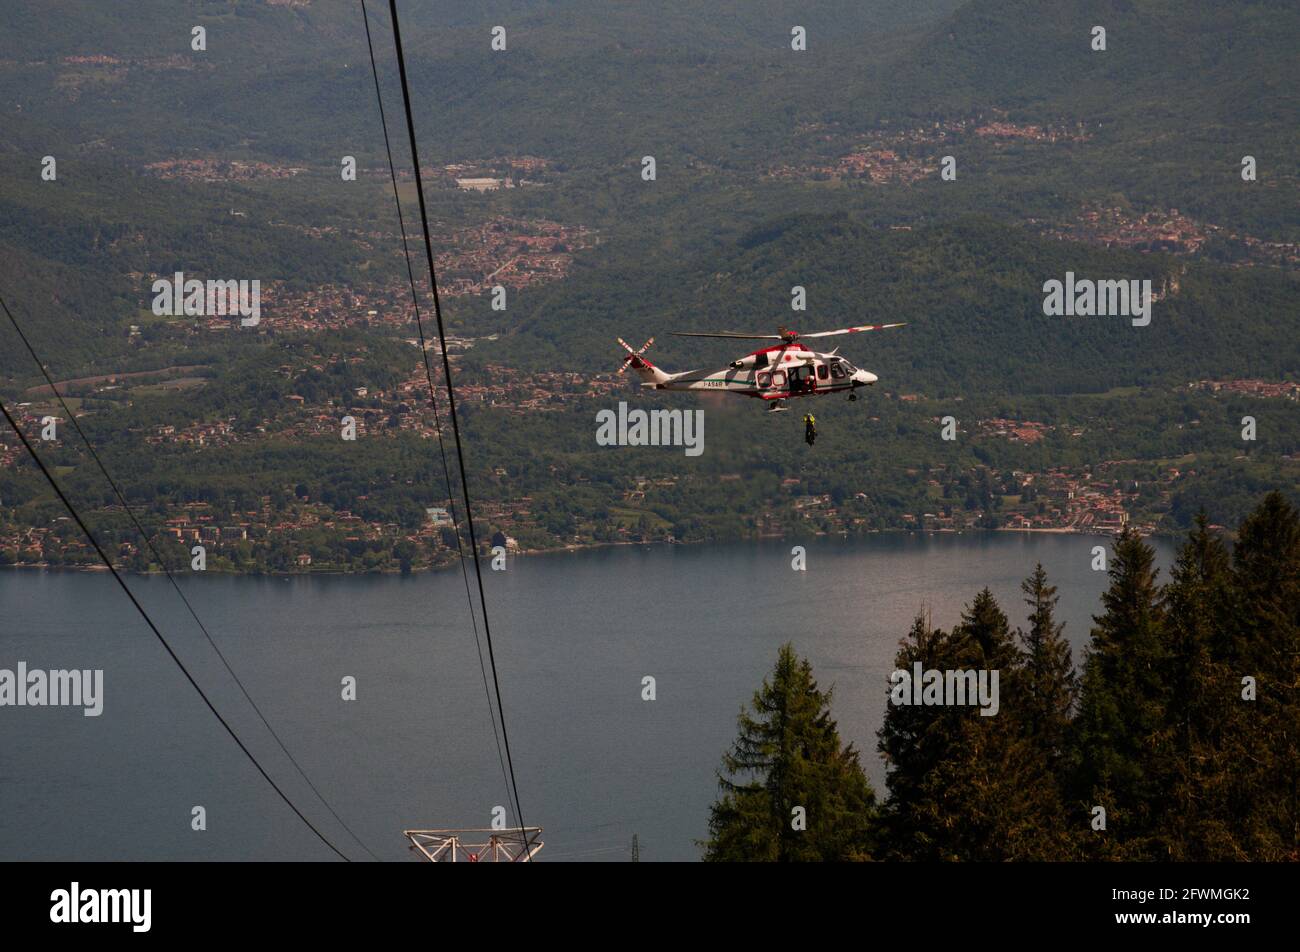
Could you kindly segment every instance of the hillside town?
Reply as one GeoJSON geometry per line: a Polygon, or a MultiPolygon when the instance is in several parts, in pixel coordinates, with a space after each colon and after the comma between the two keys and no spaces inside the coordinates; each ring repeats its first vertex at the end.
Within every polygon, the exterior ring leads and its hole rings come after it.
{"type": "Polygon", "coordinates": [[[1234,249],[1233,256],[1224,263],[1244,267],[1263,265],[1293,270],[1300,266],[1300,244],[1267,241],[1213,224],[1199,221],[1175,208],[1167,209],[1152,208],[1140,211],[1132,208],[1092,205],[1084,207],[1071,221],[1049,222],[1039,219],[1030,219],[1026,222],[1041,234],[1061,240],[1076,241],[1149,253],[1156,252],[1188,256],[1208,253],[1211,242],[1215,240],[1234,249]]]}
{"type": "Polygon", "coordinates": [[[1300,402],[1300,383],[1287,381],[1273,382],[1256,379],[1222,380],[1221,381],[1203,380],[1188,384],[1189,389],[1204,391],[1217,395],[1245,396],[1264,399],[1281,399],[1300,402]]]}
{"type": "MultiPolygon", "coordinates": [[[[767,170],[771,178],[834,181],[866,180],[873,184],[912,184],[939,171],[937,148],[955,144],[971,136],[996,146],[1017,142],[1052,145],[1084,141],[1090,136],[1082,126],[1063,124],[1043,125],[1019,123],[1007,120],[1005,111],[992,110],[968,118],[939,120],[926,124],[894,129],[885,123],[870,133],[853,137],[857,146],[834,160],[799,164],[782,164],[767,170]]],[[[845,138],[824,124],[801,128],[811,145],[820,148],[833,147],[845,138]]]]}
{"type": "MultiPolygon", "coordinates": [[[[517,290],[564,279],[572,264],[574,254],[592,245],[597,238],[591,229],[538,219],[518,219],[498,215],[476,226],[444,230],[435,257],[441,296],[448,299],[492,292],[495,287],[517,290]]],[[[345,327],[403,327],[416,321],[408,283],[397,281],[383,285],[355,286],[323,284],[304,289],[291,287],[280,280],[261,281],[261,317],[263,330],[312,331],[345,327]]],[[[227,316],[214,315],[171,322],[192,329],[226,331],[235,323],[227,316]]],[[[400,236],[394,233],[350,232],[351,239],[371,243],[385,241],[400,255],[400,236]]],[[[170,275],[136,274],[128,275],[141,289],[141,307],[148,308],[153,280],[170,275]]],[[[319,237],[337,236],[337,229],[327,226],[315,230],[319,237]]]]}
{"type": "MultiPolygon", "coordinates": [[[[421,178],[429,186],[470,191],[494,191],[501,188],[525,187],[543,185],[555,175],[549,160],[535,156],[518,156],[504,156],[440,166],[421,166],[421,178]]],[[[144,174],[161,179],[197,183],[221,183],[292,178],[321,169],[280,163],[195,156],[162,160],[145,164],[141,168],[144,174]]],[[[112,57],[77,57],[78,65],[117,67],[122,65],[112,57]]],[[[385,166],[358,168],[359,173],[387,179],[391,171],[385,166]]],[[[414,176],[410,169],[400,169],[395,171],[399,181],[412,181],[414,176]]],[[[329,174],[338,175],[332,166],[329,174]]]]}
{"type": "Polygon", "coordinates": [[[167,160],[146,164],[143,169],[148,174],[164,180],[211,183],[218,182],[242,182],[258,180],[293,178],[308,171],[307,167],[256,161],[203,158],[167,160]]]}
{"type": "MultiPolygon", "coordinates": [[[[1067,532],[1109,535],[1130,523],[1144,533],[1160,531],[1160,518],[1178,481],[1196,475],[1193,467],[1161,466],[1159,478],[1140,482],[1126,475],[1133,461],[1112,461],[1079,468],[1055,467],[1038,472],[977,467],[961,472],[940,466],[907,472],[924,490],[924,504],[902,512],[883,506],[869,485],[847,493],[810,492],[802,477],[785,478],[779,500],[752,514],[742,532],[755,537],[888,531],[949,532],[988,530],[1067,532]]],[[[404,519],[366,519],[354,510],[369,505],[364,492],[347,505],[313,498],[307,485],[277,486],[249,508],[220,510],[206,501],[186,501],[147,515],[157,546],[183,565],[194,546],[202,546],[209,565],[216,570],[274,572],[351,571],[414,571],[448,564],[454,558],[453,503],[436,490],[421,513],[408,513],[404,519]]],[[[478,520],[488,543],[523,552],[595,544],[683,541],[678,530],[655,511],[663,501],[748,478],[744,473],[651,475],[599,484],[611,495],[602,515],[578,519],[559,532],[535,509],[533,497],[492,488],[509,479],[508,465],[499,465],[480,483],[478,520]]],[[[147,446],[203,452],[243,443],[277,441],[293,444],[338,440],[344,414],[354,421],[358,440],[386,439],[404,433],[435,440],[440,430],[427,406],[422,367],[391,390],[360,388],[349,407],[331,400],[316,406],[293,394],[252,428],[227,420],[157,425],[138,435],[147,446]]],[[[626,384],[612,375],[589,377],[565,373],[526,374],[490,364],[485,373],[457,387],[463,405],[479,404],[508,414],[558,411],[573,401],[612,394],[626,384]]],[[[21,524],[0,500],[0,564],[90,566],[96,561],[75,526],[62,516],[45,525],[21,524]]],[[[974,422],[975,438],[1036,444],[1054,429],[1038,421],[991,418],[974,422]]],[[[120,507],[106,504],[91,517],[118,526],[117,554],[127,567],[146,571],[152,559],[124,525],[120,507]]],[[[22,429],[36,439],[50,407],[30,402],[18,407],[22,429]]],[[[14,467],[23,456],[15,440],[0,441],[0,468],[14,467]]],[[[589,477],[551,466],[553,477],[576,487],[595,488],[589,477]]]]}

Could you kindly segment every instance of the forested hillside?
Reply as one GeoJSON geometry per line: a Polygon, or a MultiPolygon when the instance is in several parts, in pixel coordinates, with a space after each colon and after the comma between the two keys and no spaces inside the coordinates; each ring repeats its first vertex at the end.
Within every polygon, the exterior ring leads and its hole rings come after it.
{"type": "MultiPolygon", "coordinates": [[[[1190,269],[1176,259],[1032,240],[1020,231],[977,218],[908,232],[881,230],[839,215],[779,220],[750,232],[724,251],[679,263],[669,254],[647,257],[644,244],[603,248],[602,265],[578,269],[570,282],[529,299],[510,353],[522,362],[554,360],[571,367],[608,361],[614,336],[662,335],[665,330],[729,330],[770,334],[783,322],[807,332],[869,322],[907,321],[906,328],[847,340],[841,351],[861,366],[877,368],[886,386],[949,396],[977,392],[1102,392],[1118,386],[1173,384],[1212,374],[1290,378],[1300,371],[1300,337],[1295,336],[1295,284],[1282,274],[1248,274],[1206,265],[1190,269]],[[1135,327],[1124,317],[1050,317],[1043,315],[1043,282],[1069,272],[1098,279],[1119,275],[1152,280],[1154,290],[1173,280],[1179,289],[1155,305],[1150,327],[1135,327]],[[790,289],[797,284],[808,289],[808,312],[790,312],[790,289]]],[[[670,370],[724,364],[736,346],[658,336],[656,357],[670,370]]]]}
{"type": "MultiPolygon", "coordinates": [[[[1264,489],[1296,495],[1300,433],[1293,386],[1300,371],[1300,218],[1296,211],[1294,4],[1271,2],[809,2],[607,4],[591,0],[530,0],[473,4],[412,4],[403,25],[433,242],[476,490],[495,506],[487,520],[529,546],[893,529],[1088,528],[1121,510],[1152,531],[1185,528],[1203,504],[1218,525],[1233,525],[1264,489]],[[758,403],[645,393],[614,377],[623,336],[670,370],[723,366],[745,347],[671,336],[673,331],[806,332],[890,320],[906,328],[839,339],[842,355],[881,378],[861,402],[818,401],[821,441],[807,452],[788,417],[762,418],[758,403]],[[594,413],[619,402],[706,411],[708,450],[699,458],[595,446],[594,413]],[[1044,282],[1079,279],[1151,281],[1151,322],[1044,314],[1044,282]],[[793,287],[806,289],[807,310],[791,310],[793,287]],[[1077,491],[1105,501],[1076,513],[1077,491]],[[495,25],[506,27],[506,50],[490,47],[495,25]],[[807,49],[792,49],[793,27],[806,28],[807,49]],[[937,435],[950,416],[958,439],[937,435]]],[[[128,18],[81,0],[0,11],[0,290],[123,483],[164,522],[201,503],[240,523],[255,502],[266,525],[350,513],[370,522],[369,567],[398,565],[396,534],[443,497],[401,241],[359,2],[140,2],[128,18]],[[261,281],[264,313],[256,329],[152,312],[152,281],[174,275],[261,281]],[[364,461],[336,436],[341,416],[358,413],[370,439],[364,461]],[[206,27],[207,50],[190,48],[193,26],[206,27]],[[57,159],[57,178],[42,177],[45,156],[57,159]],[[356,180],[339,175],[355,156],[356,180]]],[[[30,536],[57,517],[53,499],[10,441],[0,488],[13,559],[82,559],[30,536]]],[[[385,3],[368,4],[405,222],[427,317],[416,202],[385,3]]],[[[35,422],[64,412],[7,322],[0,322],[0,391],[35,422]]],[[[47,447],[79,494],[100,501],[100,478],[74,440],[47,447]]],[[[241,570],[283,569],[293,553],[255,541],[228,562],[241,570]]],[[[318,566],[353,564],[342,529],[312,530],[318,566]]]]}

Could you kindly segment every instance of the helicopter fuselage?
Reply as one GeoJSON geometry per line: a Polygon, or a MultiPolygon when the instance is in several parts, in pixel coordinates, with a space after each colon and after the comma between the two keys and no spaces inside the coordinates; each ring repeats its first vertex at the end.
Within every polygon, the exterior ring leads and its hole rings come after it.
{"type": "Polygon", "coordinates": [[[702,391],[735,393],[769,401],[839,392],[851,392],[861,387],[875,384],[877,375],[857,368],[836,353],[821,353],[813,351],[801,343],[796,342],[760,349],[716,370],[700,370],[669,374],[639,358],[632,363],[647,388],[677,391],[702,391]]]}

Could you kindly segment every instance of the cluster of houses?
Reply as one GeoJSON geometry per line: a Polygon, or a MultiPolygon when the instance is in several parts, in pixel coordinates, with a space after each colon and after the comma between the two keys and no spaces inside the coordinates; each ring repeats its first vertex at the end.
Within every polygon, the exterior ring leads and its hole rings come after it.
{"type": "Polygon", "coordinates": [[[1219,238],[1238,243],[1244,251],[1243,258],[1229,262],[1235,266],[1250,267],[1258,264],[1293,269],[1300,265],[1300,243],[1267,241],[1214,224],[1198,221],[1174,208],[1139,211],[1117,207],[1087,206],[1071,221],[1056,223],[1032,219],[1028,223],[1045,235],[1063,240],[1078,241],[1146,252],[1192,255],[1202,252],[1211,239],[1219,238]]]}
{"type": "MultiPolygon", "coordinates": [[[[1025,124],[1008,121],[1004,111],[992,110],[987,116],[983,113],[968,118],[944,120],[893,130],[885,123],[877,130],[855,138],[862,140],[862,145],[834,161],[797,165],[783,164],[769,170],[768,175],[778,178],[820,179],[824,180],[867,179],[874,183],[911,184],[936,172],[939,166],[933,148],[971,135],[993,142],[1019,141],[1049,144],[1084,140],[1089,137],[1082,126],[1025,124]]],[[[811,128],[805,131],[818,133],[815,139],[832,142],[837,137],[818,128],[811,128]]]]}
{"type": "Polygon", "coordinates": [[[1204,380],[1188,384],[1189,388],[1220,394],[1247,396],[1268,399],[1285,399],[1293,401],[1300,401],[1300,383],[1287,381],[1273,382],[1256,379],[1237,379],[1220,381],[1204,380]]]}
{"type": "MultiPolygon", "coordinates": [[[[1015,471],[1004,474],[990,474],[995,484],[1006,484],[1004,488],[1021,491],[1020,500],[992,512],[981,508],[967,509],[958,499],[946,504],[938,496],[943,491],[942,470],[931,469],[927,483],[932,495],[931,511],[902,514],[902,525],[918,530],[939,532],[994,527],[1010,530],[1113,534],[1129,524],[1132,510],[1136,507],[1137,485],[1101,475],[1114,464],[1103,463],[1093,472],[1072,473],[1061,469],[1038,474],[1015,471]]],[[[791,505],[801,519],[817,518],[842,523],[845,529],[860,527],[866,520],[837,509],[830,494],[801,494],[799,478],[786,478],[781,487],[791,494],[791,505]]],[[[1174,467],[1162,477],[1161,495],[1167,497],[1168,485],[1184,475],[1174,467]]],[[[870,502],[869,493],[856,492],[854,502],[870,502]]],[[[1134,525],[1147,534],[1156,528],[1151,524],[1134,525]]]]}
{"type": "Polygon", "coordinates": [[[1027,420],[1023,421],[999,418],[977,421],[977,428],[982,434],[1006,439],[1012,442],[1030,444],[1040,441],[1055,428],[1040,422],[1027,420]]]}
{"type": "Polygon", "coordinates": [[[1152,209],[1140,212],[1116,207],[1088,206],[1083,209],[1074,220],[1061,225],[1049,225],[1042,230],[1049,236],[1065,240],[1078,241],[1141,251],[1194,254],[1201,250],[1210,235],[1208,227],[1175,209],[1152,209]]]}
{"type": "Polygon", "coordinates": [[[788,179],[839,180],[868,180],[875,184],[910,184],[935,173],[938,165],[932,160],[910,157],[891,148],[877,147],[865,147],[849,153],[833,161],[803,165],[779,165],[767,171],[770,177],[788,179]]]}
{"type": "MultiPolygon", "coordinates": [[[[287,393],[278,407],[266,407],[266,415],[257,425],[237,430],[234,418],[192,422],[186,425],[158,424],[143,431],[143,439],[150,445],[186,445],[205,448],[224,446],[273,435],[282,438],[340,437],[344,415],[352,417],[358,439],[381,437],[389,433],[412,432],[428,439],[437,436],[436,421],[428,408],[428,383],[422,362],[413,362],[411,374],[392,389],[357,387],[348,406],[333,399],[315,405],[299,394],[287,393]]],[[[459,375],[456,382],[457,399],[462,403],[479,403],[514,414],[561,411],[574,400],[609,395],[625,389],[627,381],[610,374],[594,375],[550,370],[531,374],[491,363],[473,375],[459,375]]],[[[299,368],[284,364],[279,371],[292,379],[307,368],[322,371],[341,361],[356,362],[361,358],[330,354],[299,368]]],[[[40,424],[30,405],[25,408],[27,428],[36,433],[40,424]]],[[[445,393],[440,387],[436,395],[444,424],[448,410],[445,393]]],[[[6,460],[5,453],[16,457],[16,449],[0,442],[0,464],[6,460]]],[[[458,341],[462,348],[472,345],[473,341],[458,341]]]]}
{"type": "Polygon", "coordinates": [[[837,178],[866,178],[877,184],[891,183],[910,184],[933,173],[937,167],[934,163],[916,158],[905,157],[891,149],[867,149],[851,153],[839,159],[830,174],[837,178]]]}
{"type": "Polygon", "coordinates": [[[151,428],[143,435],[146,443],[157,445],[165,443],[188,444],[199,447],[213,447],[230,445],[239,441],[239,435],[231,420],[197,421],[185,426],[179,427],[169,424],[158,425],[151,428]]]}
{"type": "Polygon", "coordinates": [[[568,273],[575,252],[590,246],[594,239],[593,231],[583,226],[567,225],[543,219],[519,219],[496,215],[480,225],[454,230],[449,245],[437,253],[440,292],[448,296],[472,295],[490,291],[493,287],[522,288],[561,279],[568,273]]]}
{"type": "MultiPolygon", "coordinates": [[[[494,191],[503,188],[523,187],[541,185],[551,163],[544,159],[534,156],[508,156],[494,159],[472,162],[450,164],[430,171],[432,180],[452,183],[461,190],[480,192],[494,191]]],[[[427,172],[422,168],[422,177],[427,172]]]]}
{"type": "MultiPolygon", "coordinates": [[[[1024,491],[1032,490],[1035,497],[1043,506],[1023,506],[1002,516],[1002,527],[1010,529],[1036,529],[1101,534],[1113,534],[1129,524],[1131,509],[1135,508],[1138,486],[1134,483],[1102,476],[1113,464],[1102,463],[1092,472],[1074,473],[1059,469],[1042,474],[1012,473],[1024,491]]],[[[1168,485],[1182,476],[1179,470],[1170,468],[1163,478],[1160,493],[1163,498],[1168,499],[1168,485]]],[[[1149,523],[1136,527],[1148,533],[1155,528],[1149,523]]]]}
{"type": "Polygon", "coordinates": [[[159,178],[192,182],[222,182],[293,178],[306,172],[308,168],[248,160],[230,160],[206,158],[187,158],[166,160],[145,165],[143,170],[159,178]]]}
{"type": "Polygon", "coordinates": [[[1020,124],[1002,120],[995,120],[979,126],[973,130],[975,135],[986,138],[1017,140],[1050,144],[1086,140],[1089,136],[1080,128],[1071,128],[1067,126],[1045,126],[1033,124],[1020,124]]]}
{"type": "Polygon", "coordinates": [[[456,386],[458,400],[478,402],[513,413],[523,414],[562,410],[565,404],[577,399],[602,396],[624,391],[627,386],[626,381],[611,374],[588,374],[560,371],[545,371],[528,374],[500,365],[487,365],[481,374],[472,377],[462,376],[456,386]]]}

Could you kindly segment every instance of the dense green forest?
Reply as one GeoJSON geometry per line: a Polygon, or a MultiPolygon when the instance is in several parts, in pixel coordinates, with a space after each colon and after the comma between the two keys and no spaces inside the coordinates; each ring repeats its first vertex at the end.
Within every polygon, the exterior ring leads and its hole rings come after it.
{"type": "Polygon", "coordinates": [[[1295,793],[1300,774],[1297,644],[1300,637],[1300,514],[1278,494],[1270,494],[1242,521],[1231,549],[1201,521],[1187,536],[1167,583],[1157,581],[1152,548],[1130,532],[1114,540],[1108,584],[1083,657],[1074,660],[1055,615],[1057,594],[1041,567],[1023,584],[1029,627],[1015,627],[987,589],[977,594],[952,629],[936,629],[921,615],[901,642],[895,665],[902,671],[999,671],[999,706],[991,717],[969,703],[888,703],[878,745],[888,764],[887,797],[878,803],[852,745],[843,745],[830,712],[833,701],[789,644],[781,649],[774,672],[740,716],[738,741],[723,758],[719,799],[712,808],[704,858],[716,861],[901,860],[944,861],[1294,861],[1300,858],[1300,820],[1295,793]]]}

